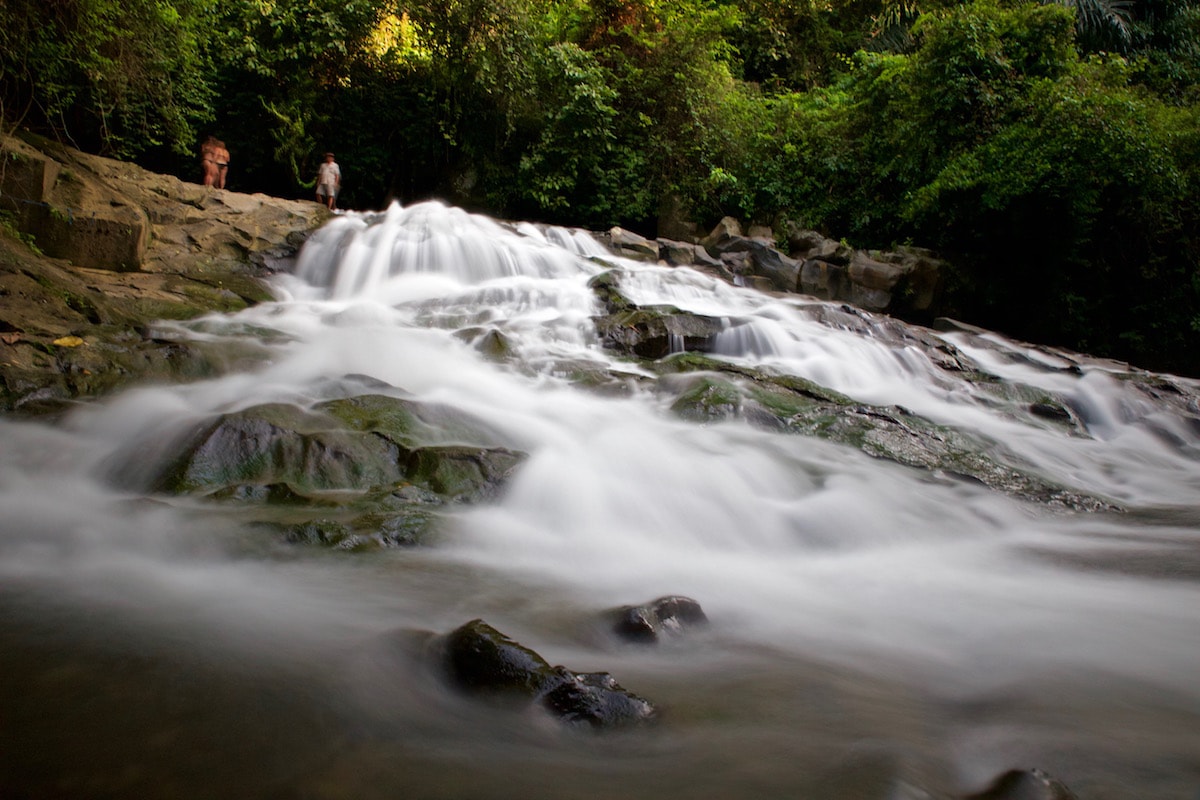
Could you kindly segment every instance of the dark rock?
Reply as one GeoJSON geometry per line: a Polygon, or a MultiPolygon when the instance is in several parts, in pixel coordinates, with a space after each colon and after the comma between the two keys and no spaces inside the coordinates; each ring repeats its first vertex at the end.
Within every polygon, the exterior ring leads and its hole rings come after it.
{"type": "Polygon", "coordinates": [[[709,234],[700,241],[700,245],[713,254],[719,253],[721,248],[732,238],[742,236],[742,230],[740,224],[735,218],[726,216],[712,230],[709,234]]]}
{"type": "Polygon", "coordinates": [[[1069,410],[1063,406],[1055,402],[1050,401],[1034,402],[1029,407],[1030,412],[1035,416],[1058,421],[1067,422],[1071,422],[1071,415],[1069,410]]]}
{"type": "Polygon", "coordinates": [[[754,274],[768,279],[776,290],[790,292],[798,291],[801,268],[801,262],[791,258],[765,243],[751,239],[749,251],[754,274]]]}
{"type": "Polygon", "coordinates": [[[707,625],[708,618],[697,601],[683,596],[665,596],[640,606],[624,606],[607,612],[612,624],[612,631],[619,637],[628,641],[642,643],[655,643],[662,639],[680,635],[688,630],[707,625]]]}
{"type": "Polygon", "coordinates": [[[622,352],[646,358],[656,359],[681,350],[704,351],[710,350],[713,337],[723,329],[724,323],[718,318],[684,312],[672,306],[633,306],[594,320],[604,346],[622,352]]]}
{"type": "Polygon", "coordinates": [[[998,777],[988,788],[981,792],[965,796],[962,800],[1078,800],[1078,798],[1066,785],[1037,768],[1029,770],[1011,770],[998,777]]]}
{"type": "Polygon", "coordinates": [[[848,293],[849,275],[846,266],[835,264],[819,259],[809,259],[804,261],[800,272],[799,291],[823,299],[832,299],[844,297],[848,293]]]}
{"type": "Polygon", "coordinates": [[[554,670],[542,656],[517,642],[480,619],[475,619],[450,632],[441,641],[442,658],[447,677],[456,687],[472,693],[480,692],[492,695],[517,695],[528,700],[539,696],[555,681],[554,670]]]}
{"type": "Polygon", "coordinates": [[[619,227],[614,227],[609,232],[609,243],[613,251],[625,257],[636,260],[654,262],[659,259],[659,247],[658,243],[619,227]]]}
{"type": "Polygon", "coordinates": [[[793,223],[785,223],[785,237],[787,241],[789,255],[794,258],[802,259],[807,258],[815,251],[823,249],[830,240],[819,232],[810,229],[798,227],[793,223]]]}
{"type": "Polygon", "coordinates": [[[518,706],[537,705],[566,723],[586,725],[595,728],[611,728],[649,721],[655,717],[656,711],[652,704],[622,688],[608,673],[578,673],[561,666],[552,666],[539,654],[515,641],[480,619],[476,619],[435,640],[432,645],[447,680],[455,687],[471,694],[518,706]]]}
{"type": "Polygon", "coordinates": [[[658,242],[660,249],[660,256],[670,266],[689,266],[701,271],[713,274],[722,279],[732,283],[735,279],[734,273],[725,265],[723,258],[711,256],[706,249],[700,245],[660,238],[658,242]]]}
{"type": "Polygon", "coordinates": [[[154,488],[158,490],[209,493],[233,485],[286,483],[303,491],[353,489],[394,483],[404,476],[398,464],[402,452],[399,446],[379,436],[337,429],[328,417],[285,404],[265,404],[222,416],[197,428],[172,466],[164,471],[154,488]]]}
{"type": "Polygon", "coordinates": [[[656,713],[655,708],[646,700],[630,693],[620,687],[609,673],[574,673],[562,667],[556,667],[550,687],[541,697],[541,704],[565,722],[575,724],[584,724],[597,728],[603,728],[640,723],[652,719],[656,713]]]}
{"type": "Polygon", "coordinates": [[[695,244],[661,238],[657,240],[660,257],[672,266],[688,266],[696,263],[697,251],[705,252],[695,244]]]}

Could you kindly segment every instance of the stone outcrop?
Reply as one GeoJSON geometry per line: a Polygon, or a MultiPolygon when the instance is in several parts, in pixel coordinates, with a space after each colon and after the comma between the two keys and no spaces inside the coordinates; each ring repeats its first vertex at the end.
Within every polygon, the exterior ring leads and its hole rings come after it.
{"type": "Polygon", "coordinates": [[[671,266],[690,266],[734,283],[768,291],[799,293],[825,300],[843,301],[868,311],[885,313],[925,322],[937,314],[944,264],[928,250],[904,246],[888,252],[856,249],[815,232],[785,223],[781,237],[765,226],[752,226],[746,235],[736,218],[725,217],[706,236],[692,241],[667,238],[647,241],[619,227],[600,237],[616,254],[639,260],[655,260],[671,266]]]}
{"type": "Polygon", "coordinates": [[[260,278],[287,267],[306,235],[329,217],[329,211],[319,204],[215,189],[150,172],[128,163],[89,155],[29,135],[0,140],[0,344],[0,412],[52,413],[76,398],[104,393],[140,376],[182,379],[212,374],[215,369],[199,346],[161,340],[146,324],[153,320],[191,318],[206,312],[236,310],[271,297],[260,278]]]}

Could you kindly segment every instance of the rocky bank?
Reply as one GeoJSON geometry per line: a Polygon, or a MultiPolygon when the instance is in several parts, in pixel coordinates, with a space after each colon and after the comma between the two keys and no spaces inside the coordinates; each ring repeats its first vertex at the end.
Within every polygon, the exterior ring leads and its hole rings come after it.
{"type": "Polygon", "coordinates": [[[270,298],[260,278],[287,266],[308,234],[326,220],[331,212],[316,203],[214,189],[141,169],[135,165],[86,154],[35,136],[4,137],[0,154],[0,412],[45,414],[61,410],[78,398],[105,393],[135,378],[184,379],[212,374],[216,369],[199,346],[169,340],[151,324],[155,320],[192,318],[210,311],[231,311],[270,298]]]}

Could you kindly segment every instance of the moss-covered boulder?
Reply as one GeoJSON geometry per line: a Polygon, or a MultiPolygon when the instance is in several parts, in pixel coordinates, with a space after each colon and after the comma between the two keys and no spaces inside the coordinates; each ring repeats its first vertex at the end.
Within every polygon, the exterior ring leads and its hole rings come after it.
{"type": "Polygon", "coordinates": [[[160,448],[160,455],[146,459],[156,442],[132,441],[110,472],[115,483],[162,493],[199,495],[233,508],[247,523],[274,531],[285,541],[354,550],[412,546],[428,541],[438,527],[441,508],[492,500],[526,457],[524,453],[492,444],[494,436],[485,425],[454,409],[383,394],[364,394],[324,401],[308,408],[286,403],[262,404],[209,418],[160,448]]]}
{"type": "Polygon", "coordinates": [[[1115,508],[1109,501],[1066,489],[1042,478],[998,442],[989,441],[922,418],[901,407],[878,407],[860,403],[804,379],[730,363],[698,353],[683,353],[664,358],[651,366],[663,376],[658,391],[676,395],[669,409],[683,419],[704,423],[739,419],[768,430],[819,437],[860,449],[869,455],[929,471],[949,479],[962,477],[1022,498],[1078,510],[1098,510],[1115,508]]]}

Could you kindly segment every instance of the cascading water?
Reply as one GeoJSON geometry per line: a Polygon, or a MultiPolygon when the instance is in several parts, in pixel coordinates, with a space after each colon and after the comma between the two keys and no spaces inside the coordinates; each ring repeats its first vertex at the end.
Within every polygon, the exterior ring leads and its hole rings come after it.
{"type": "Polygon", "coordinates": [[[938,334],[806,298],[767,295],[692,271],[620,260],[581,232],[506,224],[429,203],[334,219],[305,246],[295,272],[275,280],[276,301],[230,315],[164,325],[159,333],[228,348],[238,369],[196,384],[141,387],[75,411],[57,425],[0,421],[0,797],[168,797],[943,798],[969,793],[1010,767],[1043,767],[1086,798],[1195,798],[1200,773],[1200,385],[973,331],[938,334]],[[239,500],[148,491],[164,453],[200,421],[266,404],[316,405],[367,390],[443,407],[486,423],[487,444],[527,454],[496,498],[438,508],[438,534],[423,546],[355,553],[284,542],[239,500]],[[477,616],[568,667],[605,671],[664,710],[655,727],[589,737],[456,697],[377,646],[394,629],[447,630],[477,616]],[[723,321],[707,358],[748,375],[801,380],[844,398],[844,415],[891,426],[837,438],[834,423],[757,425],[751,412],[690,419],[677,406],[685,377],[605,349],[593,319],[605,313],[590,283],[613,271],[625,299],[641,307],[665,306],[723,321]],[[713,623],[706,632],[655,648],[623,647],[595,633],[601,610],[674,592],[698,599],[713,623]],[[946,451],[930,464],[905,448],[919,437],[946,451]],[[978,448],[967,458],[950,446],[962,440],[978,448]],[[1056,414],[1032,412],[1052,397],[1056,414]]]}

